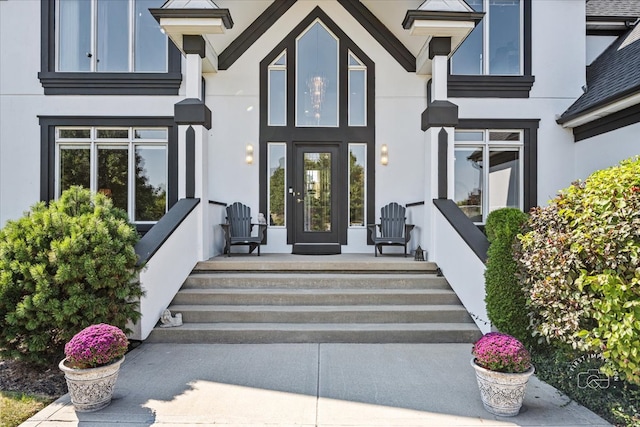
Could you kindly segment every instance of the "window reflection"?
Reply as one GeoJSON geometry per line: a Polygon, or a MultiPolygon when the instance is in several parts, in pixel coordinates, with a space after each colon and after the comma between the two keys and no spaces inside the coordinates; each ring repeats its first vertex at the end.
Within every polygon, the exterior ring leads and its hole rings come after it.
{"type": "Polygon", "coordinates": [[[366,174],[366,144],[349,144],[349,151],[349,222],[350,226],[365,226],[365,214],[366,174]]]}
{"type": "Polygon", "coordinates": [[[135,151],[135,221],[157,221],[166,213],[167,202],[167,151],[165,146],[136,146],[135,151]]]}
{"type": "Polygon", "coordinates": [[[269,146],[269,152],[268,156],[269,166],[269,225],[274,226],[285,226],[285,203],[286,169],[285,144],[279,143],[271,143],[269,146]]]}
{"type": "Polygon", "coordinates": [[[338,126],[338,40],[317,20],[297,41],[297,62],[296,83],[297,91],[296,120],[297,126],[326,126],[333,127],[338,126]]]}
{"type": "Polygon", "coordinates": [[[106,146],[100,146],[97,151],[97,192],[101,193],[111,198],[115,207],[120,208],[127,211],[128,205],[128,184],[129,180],[128,167],[128,150],[125,148],[118,148],[106,146]]]}
{"type": "Polygon", "coordinates": [[[454,200],[463,212],[474,222],[482,222],[482,217],[483,175],[482,171],[483,163],[483,147],[456,147],[455,152],[455,196],[454,200]]]}

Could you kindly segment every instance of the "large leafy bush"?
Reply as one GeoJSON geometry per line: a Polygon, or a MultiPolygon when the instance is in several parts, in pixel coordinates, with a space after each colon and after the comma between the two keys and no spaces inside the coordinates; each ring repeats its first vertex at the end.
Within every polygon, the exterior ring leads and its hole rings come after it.
{"type": "Polygon", "coordinates": [[[93,194],[79,187],[72,187],[49,205],[38,203],[23,217],[15,221],[9,221],[0,233],[0,351],[2,355],[39,364],[51,363],[62,357],[64,345],[79,330],[96,323],[108,323],[125,330],[128,320],[137,321],[140,316],[137,302],[142,293],[137,277],[139,269],[134,248],[138,238],[135,228],[129,224],[126,213],[112,206],[110,199],[100,194],[93,194]]]}
{"type": "Polygon", "coordinates": [[[583,182],[576,182],[562,192],[546,207],[533,210],[528,221],[528,231],[520,237],[520,252],[516,255],[530,304],[532,322],[536,333],[552,342],[569,344],[574,348],[588,352],[601,353],[605,359],[604,372],[610,375],[618,374],[630,382],[640,384],[640,159],[634,158],[622,162],[619,166],[596,172],[583,182]]]}
{"type": "Polygon", "coordinates": [[[485,229],[490,243],[485,273],[485,300],[489,319],[498,330],[511,335],[529,346],[533,343],[532,335],[529,329],[529,321],[525,295],[517,273],[518,267],[513,255],[513,245],[516,240],[516,236],[522,231],[522,227],[527,220],[527,214],[518,209],[512,208],[502,208],[491,212],[487,218],[485,229]]]}

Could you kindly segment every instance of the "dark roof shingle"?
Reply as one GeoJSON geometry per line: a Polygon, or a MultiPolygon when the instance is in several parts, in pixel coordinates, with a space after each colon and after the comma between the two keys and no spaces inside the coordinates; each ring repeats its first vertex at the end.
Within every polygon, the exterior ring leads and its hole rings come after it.
{"type": "Polygon", "coordinates": [[[586,7],[586,13],[587,17],[623,17],[636,18],[640,17],[640,0],[587,0],[586,7]]]}
{"type": "Polygon", "coordinates": [[[558,122],[564,123],[582,114],[628,96],[636,92],[640,93],[640,24],[633,29],[621,36],[598,57],[587,70],[587,79],[586,92],[581,96],[563,113],[558,122]]]}

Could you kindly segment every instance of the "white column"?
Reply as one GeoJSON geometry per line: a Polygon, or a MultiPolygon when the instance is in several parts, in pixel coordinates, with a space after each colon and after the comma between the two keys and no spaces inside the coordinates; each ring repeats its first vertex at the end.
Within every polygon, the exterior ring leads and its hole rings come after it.
{"type": "Polygon", "coordinates": [[[201,87],[202,88],[201,82],[202,76],[202,58],[197,54],[187,54],[186,57],[185,85],[186,85],[186,98],[202,99],[201,87]]]}
{"type": "Polygon", "coordinates": [[[424,188],[424,221],[423,219],[424,229],[421,233],[422,239],[422,243],[426,245],[424,248],[427,252],[429,261],[435,261],[435,253],[436,243],[434,240],[435,233],[433,233],[435,217],[432,210],[436,209],[433,203],[433,199],[437,197],[438,175],[437,177],[438,164],[438,133],[441,128],[437,127],[426,130],[424,134],[425,144],[425,165],[428,176],[428,180],[424,188]]]}
{"type": "Polygon", "coordinates": [[[432,100],[447,100],[447,82],[448,74],[447,70],[448,64],[448,59],[446,55],[435,55],[432,61],[432,100]]]}

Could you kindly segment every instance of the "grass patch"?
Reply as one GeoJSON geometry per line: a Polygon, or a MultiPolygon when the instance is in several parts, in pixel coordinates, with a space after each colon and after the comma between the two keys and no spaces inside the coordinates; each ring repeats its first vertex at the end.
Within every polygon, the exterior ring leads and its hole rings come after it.
{"type": "Polygon", "coordinates": [[[0,427],[13,427],[17,426],[42,409],[53,400],[20,393],[6,392],[0,392],[0,427]]]}
{"type": "Polygon", "coordinates": [[[598,372],[603,363],[602,359],[596,355],[586,355],[569,351],[565,352],[551,349],[539,349],[532,352],[533,363],[536,369],[536,376],[564,393],[572,399],[584,406],[616,426],[640,427],[640,387],[615,378],[609,378],[598,372]]]}

